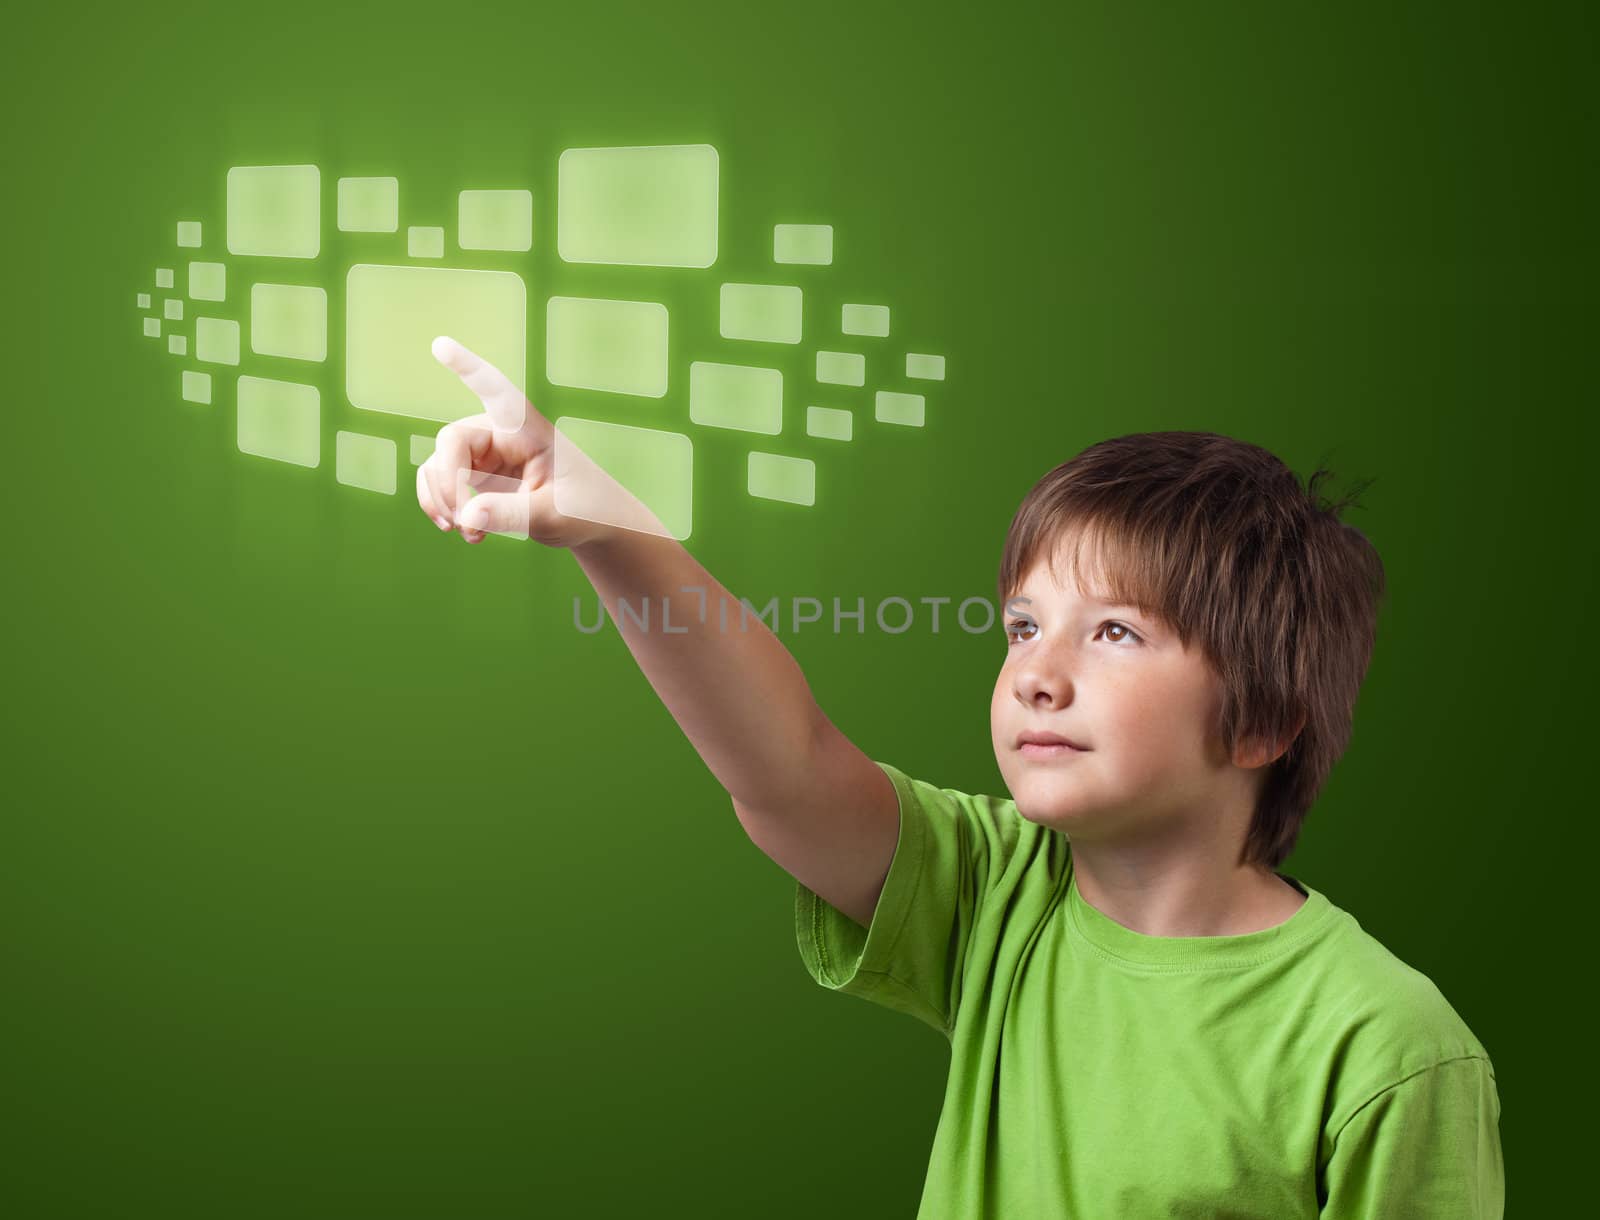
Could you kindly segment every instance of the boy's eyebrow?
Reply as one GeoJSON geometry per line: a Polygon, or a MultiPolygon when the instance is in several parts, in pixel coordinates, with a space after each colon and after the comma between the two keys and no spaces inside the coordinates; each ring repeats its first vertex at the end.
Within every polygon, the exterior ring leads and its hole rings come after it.
{"type": "MultiPolygon", "coordinates": [[[[1148,613],[1135,603],[1114,601],[1093,597],[1082,597],[1081,601],[1100,606],[1107,609],[1129,610],[1141,615],[1148,613]]],[[[1013,599],[1024,596],[1018,593],[1013,599]]]]}

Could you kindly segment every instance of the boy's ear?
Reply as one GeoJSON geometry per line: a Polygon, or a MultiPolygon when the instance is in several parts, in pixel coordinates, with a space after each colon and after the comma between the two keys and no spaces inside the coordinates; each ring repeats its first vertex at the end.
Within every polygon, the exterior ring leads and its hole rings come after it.
{"type": "Polygon", "coordinates": [[[1253,769],[1263,767],[1277,760],[1286,751],[1303,728],[1307,717],[1302,713],[1298,718],[1292,730],[1281,738],[1251,737],[1242,738],[1237,744],[1233,752],[1233,761],[1236,766],[1246,769],[1253,769]]]}

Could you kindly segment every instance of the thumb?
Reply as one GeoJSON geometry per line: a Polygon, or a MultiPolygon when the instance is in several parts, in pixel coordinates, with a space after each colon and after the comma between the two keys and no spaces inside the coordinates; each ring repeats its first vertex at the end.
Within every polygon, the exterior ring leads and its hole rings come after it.
{"type": "Polygon", "coordinates": [[[527,540],[530,534],[529,497],[526,492],[481,493],[473,496],[458,512],[458,521],[462,528],[527,540]]]}

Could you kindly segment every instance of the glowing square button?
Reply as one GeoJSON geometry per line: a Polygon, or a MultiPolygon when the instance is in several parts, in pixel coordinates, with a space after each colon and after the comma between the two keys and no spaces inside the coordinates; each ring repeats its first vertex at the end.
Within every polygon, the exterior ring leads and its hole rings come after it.
{"type": "Polygon", "coordinates": [[[390,439],[341,430],[336,433],[336,481],[341,484],[389,495],[396,494],[397,445],[390,439]]]}
{"type": "Polygon", "coordinates": [[[812,460],[756,451],[748,454],[747,475],[747,491],[754,496],[808,506],[815,505],[815,464],[812,460]]]}
{"type": "Polygon", "coordinates": [[[240,376],[237,387],[237,446],[242,453],[315,468],[320,462],[320,396],[317,387],[250,376],[240,376]]]}
{"type": "Polygon", "coordinates": [[[195,358],[203,362],[237,365],[239,361],[240,345],[240,327],[236,321],[197,316],[195,323],[195,358]]]}
{"type": "Polygon", "coordinates": [[[275,257],[316,258],[320,251],[320,170],[314,165],[232,167],[227,173],[227,248],[230,254],[275,257]]]}
{"type": "Polygon", "coordinates": [[[560,156],[558,167],[558,251],[566,262],[704,268],[716,262],[718,247],[719,154],[710,144],[566,149],[560,156]]]}
{"type": "Polygon", "coordinates": [[[322,287],[257,283],[250,288],[250,345],[253,353],[309,361],[324,361],[327,354],[327,293],[322,287]]]}
{"type": "Polygon", "coordinates": [[[224,264],[211,262],[190,262],[188,266],[188,294],[191,299],[216,302],[220,302],[226,299],[226,268],[224,264]]]}
{"type": "Polygon", "coordinates": [[[831,225],[802,224],[776,224],[774,228],[774,262],[788,264],[831,265],[833,258],[833,229],[831,225]]]}
{"type": "Polygon", "coordinates": [[[355,408],[444,422],[482,413],[482,403],[458,376],[433,358],[431,346],[437,336],[450,336],[500,370],[516,386],[525,390],[526,290],[522,277],[510,272],[431,267],[358,264],[350,268],[345,287],[345,382],[348,399],[355,408]]]}

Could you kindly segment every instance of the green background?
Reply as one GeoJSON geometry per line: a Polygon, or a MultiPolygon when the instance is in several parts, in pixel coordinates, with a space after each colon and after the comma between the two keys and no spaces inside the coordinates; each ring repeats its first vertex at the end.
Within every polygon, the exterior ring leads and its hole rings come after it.
{"type": "MultiPolygon", "coordinates": [[[[452,224],[457,189],[528,185],[536,196],[533,252],[446,260],[517,269],[529,281],[531,396],[551,415],[604,401],[543,383],[542,302],[555,292],[667,300],[675,332],[669,397],[608,410],[619,423],[686,414],[687,361],[718,358],[716,283],[765,276],[806,286],[808,335],[847,299],[891,304],[895,347],[947,355],[922,431],[871,424],[819,461],[815,509],[753,500],[743,492],[745,436],[696,429],[696,556],[745,597],[989,596],[1009,516],[1034,479],[1096,439],[1159,427],[1219,430],[1372,484],[1351,517],[1379,546],[1392,585],[1353,737],[1286,868],[1321,890],[1441,988],[1495,1058],[1513,1214],[1556,1215],[1588,1136],[1573,1068],[1588,1061],[1577,928],[1589,912],[1593,452],[1594,27],[1582,6],[1116,5],[1011,9],[714,5],[250,7],[172,4],[30,11],[4,49],[7,264],[5,804],[0,844],[2,1210],[23,1217],[911,1216],[943,1093],[948,1048],[929,1029],[814,985],[793,945],[793,882],[747,841],[725,795],[649,689],[615,631],[576,632],[571,599],[592,594],[569,555],[493,537],[475,548],[434,530],[402,486],[394,499],[337,486],[330,466],[335,428],[407,433],[343,404],[337,338],[322,374],[324,467],[309,471],[238,454],[225,379],[210,409],[179,401],[178,360],[139,335],[133,295],[173,253],[172,222],[200,215],[215,250],[227,166],[308,161],[322,166],[329,317],[341,317],[343,267],[405,242],[331,231],[334,177],[399,176],[403,223],[452,224]],[[709,272],[565,267],[554,254],[554,166],[563,147],[702,141],[721,151],[722,253],[709,272]],[[774,221],[834,223],[836,265],[776,277],[769,245],[774,221]]],[[[1003,637],[927,627],[908,633],[783,633],[827,713],[871,755],[950,788],[1002,792],[986,722],[1003,637]]],[[[791,397],[780,452],[816,454],[791,397]]],[[[251,260],[226,259],[236,302],[251,260]]]]}

